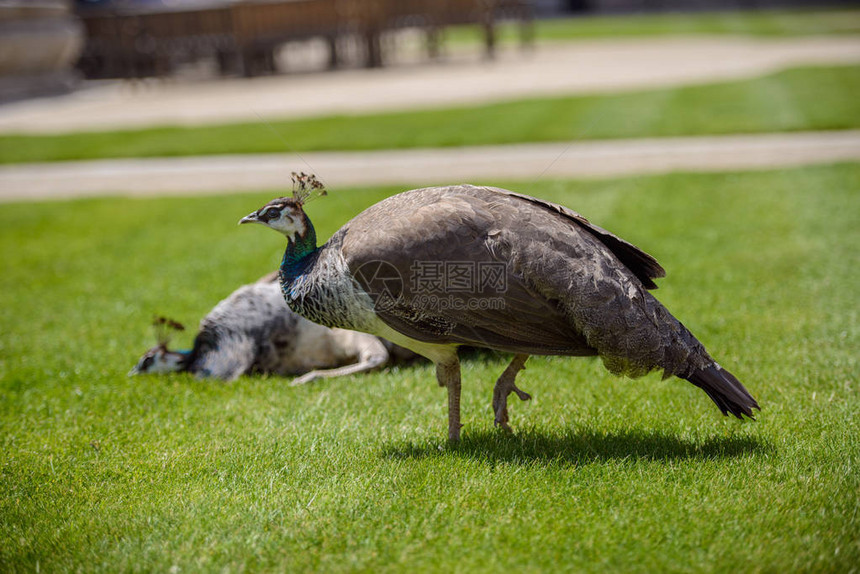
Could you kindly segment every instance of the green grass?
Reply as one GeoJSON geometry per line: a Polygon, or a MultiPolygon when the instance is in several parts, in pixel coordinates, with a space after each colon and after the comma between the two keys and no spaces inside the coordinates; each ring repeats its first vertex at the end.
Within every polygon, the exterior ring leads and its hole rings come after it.
{"type": "MultiPolygon", "coordinates": [[[[536,41],[561,41],[632,37],[695,35],[709,34],[766,37],[789,37],[860,33],[860,10],[845,7],[828,9],[768,10],[738,10],[727,12],[699,12],[597,16],[592,15],[541,20],[535,22],[534,32],[536,41]]],[[[461,44],[483,41],[482,33],[473,26],[456,26],[445,31],[447,40],[461,44]]],[[[502,22],[498,28],[498,40],[503,43],[514,43],[520,40],[520,27],[516,23],[502,22]]]]}
{"type": "MultiPolygon", "coordinates": [[[[759,10],[697,13],[693,12],[681,13],[648,14],[574,17],[538,21],[535,26],[535,38],[539,41],[562,41],[605,38],[712,34],[717,35],[736,35],[769,37],[844,34],[860,34],[860,10],[845,7],[829,9],[759,10]]],[[[474,27],[457,27],[449,30],[446,34],[450,40],[462,43],[479,41],[482,37],[474,27]]],[[[501,42],[514,42],[519,40],[519,26],[503,22],[499,27],[498,35],[501,42]]]]}
{"type": "Polygon", "coordinates": [[[0,135],[0,163],[132,157],[179,156],[237,153],[272,153],[292,151],[357,150],[502,144],[509,143],[599,139],[847,129],[860,127],[860,66],[791,69],[757,79],[620,94],[534,99],[471,107],[309,119],[201,127],[167,127],[125,131],[44,136],[0,135]]]}
{"type": "MultiPolygon", "coordinates": [[[[545,572],[576,571],[856,571],[860,562],[860,454],[857,286],[860,282],[860,163],[758,173],[684,174],[592,182],[542,181],[507,186],[565,203],[653,253],[669,271],[656,295],[748,386],[764,408],[755,423],[725,419],[701,391],[677,379],[615,379],[594,359],[534,358],[518,382],[536,398],[512,406],[513,437],[494,431],[489,405],[493,381],[505,364],[495,355],[473,355],[464,362],[464,441],[456,447],[446,445],[445,397],[426,364],[292,388],[279,378],[243,378],[232,384],[201,382],[185,376],[128,379],[124,374],[152,342],[147,324],[156,311],[192,324],[227,293],[276,267],[284,241],[269,231],[236,226],[236,221],[274,193],[211,198],[109,199],[3,205],[0,221],[0,572],[109,571],[545,572]]],[[[359,210],[395,189],[338,190],[308,208],[323,238],[359,210]]]]}

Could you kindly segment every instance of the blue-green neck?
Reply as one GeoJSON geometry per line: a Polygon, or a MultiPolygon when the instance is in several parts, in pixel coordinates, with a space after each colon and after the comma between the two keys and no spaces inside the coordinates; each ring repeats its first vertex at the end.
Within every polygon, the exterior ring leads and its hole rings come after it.
{"type": "Polygon", "coordinates": [[[306,232],[302,235],[296,235],[294,241],[289,241],[283,257],[280,269],[282,278],[287,280],[291,280],[302,274],[312,255],[317,251],[317,247],[315,230],[309,219],[305,217],[305,226],[306,232]]]}

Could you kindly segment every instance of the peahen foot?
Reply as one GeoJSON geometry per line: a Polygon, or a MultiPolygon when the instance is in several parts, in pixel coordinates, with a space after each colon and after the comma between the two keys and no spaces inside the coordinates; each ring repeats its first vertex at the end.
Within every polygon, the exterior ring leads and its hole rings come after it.
{"type": "Polygon", "coordinates": [[[518,388],[515,384],[516,377],[520,370],[524,369],[525,362],[530,356],[525,354],[519,354],[514,356],[511,362],[496,382],[494,389],[492,405],[495,416],[495,425],[500,427],[507,431],[511,432],[512,430],[508,423],[509,419],[507,408],[507,397],[512,392],[516,393],[520,400],[525,401],[530,400],[532,396],[518,388]]]}

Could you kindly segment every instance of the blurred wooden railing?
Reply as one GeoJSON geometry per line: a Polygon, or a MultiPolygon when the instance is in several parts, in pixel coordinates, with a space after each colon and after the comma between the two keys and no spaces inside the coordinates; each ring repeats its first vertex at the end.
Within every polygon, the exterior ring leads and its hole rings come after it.
{"type": "Polygon", "coordinates": [[[342,64],[341,37],[361,38],[365,66],[373,67],[383,66],[388,55],[384,53],[382,37],[386,32],[403,28],[419,28],[426,34],[428,55],[436,58],[440,52],[441,30],[450,25],[473,24],[482,27],[486,54],[492,58],[496,45],[496,23],[501,17],[519,20],[524,44],[531,42],[532,12],[530,0],[246,0],[209,8],[163,11],[121,8],[105,8],[81,11],[80,15],[87,29],[87,41],[79,66],[88,77],[140,77],[168,75],[178,63],[210,57],[216,58],[222,73],[237,73],[248,76],[275,72],[275,49],[286,42],[318,37],[326,39],[329,50],[329,66],[333,68],[342,64]]]}

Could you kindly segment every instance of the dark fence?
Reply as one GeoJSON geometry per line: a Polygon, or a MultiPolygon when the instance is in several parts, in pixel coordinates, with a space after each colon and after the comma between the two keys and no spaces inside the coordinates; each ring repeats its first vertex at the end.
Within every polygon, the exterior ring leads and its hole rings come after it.
{"type": "Polygon", "coordinates": [[[403,28],[419,28],[426,34],[428,55],[435,58],[439,54],[440,32],[446,25],[475,24],[482,27],[486,52],[492,57],[496,43],[496,22],[501,18],[513,18],[520,22],[524,44],[531,41],[532,13],[530,0],[256,0],[196,9],[170,11],[124,7],[83,10],[79,13],[87,30],[87,42],[79,64],[80,69],[90,78],[120,77],[125,78],[168,75],[179,63],[215,57],[222,73],[251,76],[275,72],[275,49],[285,42],[324,37],[329,47],[329,67],[336,68],[342,63],[340,38],[358,38],[364,46],[364,62],[367,67],[382,67],[386,59],[381,38],[386,32],[403,28]]]}

